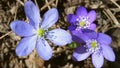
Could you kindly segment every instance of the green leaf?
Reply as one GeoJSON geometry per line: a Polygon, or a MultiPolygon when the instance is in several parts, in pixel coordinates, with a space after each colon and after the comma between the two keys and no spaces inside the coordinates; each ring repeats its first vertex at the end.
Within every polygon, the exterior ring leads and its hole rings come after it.
{"type": "Polygon", "coordinates": [[[76,48],[77,46],[78,45],[74,42],[73,42],[67,46],[71,47],[69,48],[76,48]]]}

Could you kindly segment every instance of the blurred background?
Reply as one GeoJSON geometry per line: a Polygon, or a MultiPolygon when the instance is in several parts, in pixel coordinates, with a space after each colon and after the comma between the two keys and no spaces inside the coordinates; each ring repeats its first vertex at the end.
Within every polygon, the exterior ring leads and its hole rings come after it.
{"type": "MultiPolygon", "coordinates": [[[[53,44],[49,42],[53,50],[53,57],[48,61],[43,61],[37,54],[35,50],[32,53],[25,57],[18,57],[15,53],[15,48],[16,46],[19,42],[21,38],[13,33],[10,28],[9,25],[11,22],[11,21],[18,20],[26,20],[26,17],[24,11],[24,2],[27,0],[0,0],[0,68],[94,68],[91,61],[91,56],[87,59],[83,61],[79,62],[76,62],[71,59],[72,51],[73,53],[74,48],[69,47],[68,45],[61,47],[54,46],[53,44]]],[[[103,68],[120,68],[120,0],[31,0],[39,7],[41,16],[42,17],[45,12],[46,11],[51,8],[54,7],[55,7],[58,9],[59,13],[59,19],[56,24],[51,27],[52,28],[61,28],[67,30],[67,28],[69,25],[66,19],[67,14],[74,13],[77,7],[83,5],[81,6],[85,6],[88,10],[94,9],[95,10],[97,14],[97,18],[95,22],[97,24],[97,28],[96,31],[105,33],[111,36],[113,41],[112,40],[111,47],[112,47],[114,51],[116,56],[116,60],[115,62],[111,62],[104,60],[104,63],[103,68]]]]}

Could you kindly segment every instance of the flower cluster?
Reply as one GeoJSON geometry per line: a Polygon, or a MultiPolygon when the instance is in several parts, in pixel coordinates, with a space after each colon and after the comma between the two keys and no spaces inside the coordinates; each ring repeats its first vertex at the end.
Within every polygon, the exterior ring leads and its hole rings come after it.
{"type": "Polygon", "coordinates": [[[57,22],[59,16],[58,11],[56,8],[49,9],[43,16],[42,20],[40,20],[40,15],[39,10],[31,0],[29,0],[25,2],[24,6],[25,14],[28,19],[28,22],[17,20],[11,22],[10,27],[14,33],[18,35],[19,36],[23,37],[19,43],[18,44],[15,51],[18,56],[26,56],[29,54],[36,48],[38,55],[44,60],[49,60],[52,56],[52,50],[50,46],[46,40],[47,39],[49,40],[57,46],[63,46],[72,42],[72,40],[78,44],[78,46],[74,51],[72,56],[73,60],[78,61],[82,61],[84,60],[92,54],[92,59],[93,65],[97,68],[98,68],[102,67],[104,60],[104,58],[110,61],[115,61],[115,55],[111,47],[109,46],[112,40],[109,36],[103,33],[99,33],[95,32],[96,26],[97,25],[93,22],[96,20],[96,13],[93,9],[89,12],[87,11],[85,7],[81,6],[77,8],[76,13],[76,15],[72,14],[67,15],[67,20],[70,24],[69,28],[67,29],[71,32],[69,33],[63,29],[57,28],[59,29],[48,30],[48,28],[49,28],[57,22]]]}
{"type": "Polygon", "coordinates": [[[96,12],[93,10],[92,10],[88,13],[85,7],[81,6],[82,7],[78,7],[76,11],[76,15],[72,14],[67,15],[67,20],[70,24],[71,25],[67,28],[71,31],[75,30],[79,30],[80,31],[82,29],[88,29],[95,30],[96,26],[96,24],[92,23],[95,21],[96,17],[96,12]]]}
{"type": "Polygon", "coordinates": [[[115,55],[111,47],[109,46],[112,40],[110,39],[112,38],[107,35],[103,33],[96,33],[94,30],[96,29],[96,25],[92,22],[94,22],[96,18],[96,12],[93,10],[91,10],[88,14],[86,8],[82,6],[81,6],[79,7],[78,7],[76,11],[76,15],[70,14],[67,16],[67,19],[70,24],[70,26],[68,28],[72,35],[72,37],[73,41],[77,43],[78,45],[78,46],[74,51],[72,56],[73,60],[78,61],[82,61],[84,60],[92,54],[92,62],[95,67],[98,68],[102,67],[104,60],[104,58],[110,61],[115,61],[115,55]]]}
{"type": "Polygon", "coordinates": [[[57,22],[58,18],[59,17],[58,12],[56,8],[53,8],[47,11],[43,16],[42,22],[41,20],[40,22],[40,17],[39,10],[32,1],[26,1],[24,5],[24,7],[25,13],[29,21],[29,22],[26,23],[26,22],[20,20],[16,20],[12,22],[11,22],[10,26],[13,32],[17,34],[19,36],[23,37],[23,38],[19,43],[16,48],[16,50],[15,50],[17,55],[20,56],[25,56],[32,52],[36,47],[36,51],[37,50],[39,56],[44,60],[49,60],[51,58],[52,54],[52,50],[48,43],[45,39],[47,38],[48,39],[56,45],[59,46],[61,46],[71,43],[72,39],[71,40],[71,35],[66,31],[62,29],[58,28],[60,29],[54,29],[50,31],[48,31],[49,26],[50,27],[57,22]]]}
{"type": "Polygon", "coordinates": [[[109,46],[112,40],[111,39],[108,35],[101,33],[97,33],[91,30],[84,29],[83,31],[82,29],[82,33],[77,33],[79,32],[74,31],[74,33],[72,33],[73,39],[75,41],[78,43],[80,43],[83,45],[77,44],[79,45],[74,51],[72,56],[75,61],[80,61],[84,60],[92,54],[92,62],[95,67],[98,68],[102,67],[104,60],[104,56],[105,58],[106,59],[110,61],[115,61],[115,56],[113,51],[111,47],[109,46]]]}

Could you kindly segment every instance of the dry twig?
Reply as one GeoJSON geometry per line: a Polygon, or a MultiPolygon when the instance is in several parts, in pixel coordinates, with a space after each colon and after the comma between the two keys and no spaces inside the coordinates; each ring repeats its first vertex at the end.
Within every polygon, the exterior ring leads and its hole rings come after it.
{"type": "MultiPolygon", "coordinates": [[[[48,0],[45,0],[46,4],[50,3],[48,1],[48,0]]],[[[49,10],[50,8],[49,4],[48,6],[47,6],[49,10]]]]}
{"type": "Polygon", "coordinates": [[[2,36],[0,38],[1,39],[10,34],[11,33],[13,32],[11,31],[8,32],[2,36]]]}
{"type": "Polygon", "coordinates": [[[120,5],[119,5],[113,0],[109,0],[113,3],[120,9],[120,5]]]}
{"type": "Polygon", "coordinates": [[[104,9],[103,12],[108,18],[112,19],[115,24],[116,25],[120,25],[118,21],[111,11],[108,9],[104,9]]]}
{"type": "Polygon", "coordinates": [[[54,2],[56,0],[51,0],[49,3],[44,5],[40,10],[42,11],[43,10],[48,6],[54,2]]]}
{"type": "Polygon", "coordinates": [[[23,7],[24,5],[24,4],[21,0],[17,0],[17,2],[21,4],[23,7]]]}

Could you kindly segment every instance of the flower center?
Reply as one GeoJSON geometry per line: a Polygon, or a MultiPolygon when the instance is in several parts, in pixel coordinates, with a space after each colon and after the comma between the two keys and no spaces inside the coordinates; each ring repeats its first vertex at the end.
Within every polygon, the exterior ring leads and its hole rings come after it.
{"type": "Polygon", "coordinates": [[[97,43],[97,41],[93,39],[91,40],[86,41],[86,45],[85,46],[87,49],[87,51],[92,52],[94,52],[100,49],[99,43],[97,43]]]}
{"type": "Polygon", "coordinates": [[[39,28],[37,32],[38,36],[40,36],[40,37],[44,35],[44,30],[40,28],[40,30],[39,28]]]}
{"type": "Polygon", "coordinates": [[[91,43],[91,47],[94,48],[98,47],[97,46],[97,42],[96,41],[92,41],[91,43]]]}
{"type": "Polygon", "coordinates": [[[85,27],[85,22],[84,21],[80,21],[79,24],[79,26],[83,27],[84,25],[85,27]]]}
{"type": "Polygon", "coordinates": [[[90,26],[90,22],[89,22],[87,17],[83,16],[79,16],[79,18],[77,18],[78,23],[75,24],[79,27],[76,28],[79,29],[84,28],[82,29],[86,28],[89,28],[90,26]]]}

